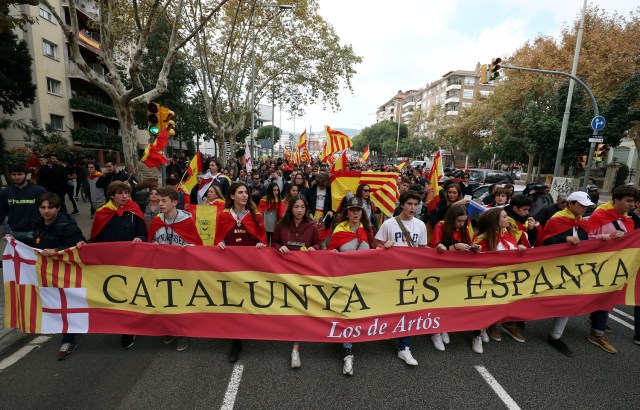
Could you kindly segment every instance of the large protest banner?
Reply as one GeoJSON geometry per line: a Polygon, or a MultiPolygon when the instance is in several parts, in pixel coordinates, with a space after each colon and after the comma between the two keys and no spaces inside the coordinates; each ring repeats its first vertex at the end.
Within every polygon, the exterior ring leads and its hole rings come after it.
{"type": "Polygon", "coordinates": [[[19,328],[28,333],[105,333],[151,335],[177,335],[200,337],[341,342],[373,340],[437,332],[479,329],[500,321],[527,320],[559,316],[574,316],[620,304],[636,305],[640,300],[640,285],[637,280],[640,263],[640,231],[621,239],[608,241],[592,240],[573,246],[566,244],[527,250],[475,254],[458,252],[437,253],[432,249],[398,248],[340,253],[324,251],[280,254],[273,249],[194,247],[182,247],[137,243],[91,244],[61,252],[60,257],[42,257],[38,251],[10,239],[2,259],[5,296],[5,326],[19,328]]]}

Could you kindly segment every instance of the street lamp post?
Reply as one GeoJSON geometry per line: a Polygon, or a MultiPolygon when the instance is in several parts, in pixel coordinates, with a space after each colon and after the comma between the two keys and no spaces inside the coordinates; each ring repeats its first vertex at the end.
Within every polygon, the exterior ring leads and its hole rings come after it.
{"type": "Polygon", "coordinates": [[[281,5],[274,3],[255,3],[251,13],[252,40],[251,63],[251,73],[250,112],[251,117],[250,120],[250,147],[251,157],[254,158],[254,138],[255,116],[255,73],[256,57],[255,46],[256,40],[255,17],[255,7],[276,7],[281,11],[294,9],[292,5],[281,5]]]}

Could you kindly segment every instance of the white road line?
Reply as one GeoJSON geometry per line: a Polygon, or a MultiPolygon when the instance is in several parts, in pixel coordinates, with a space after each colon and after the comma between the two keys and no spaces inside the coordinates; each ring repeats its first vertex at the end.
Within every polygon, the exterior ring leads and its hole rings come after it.
{"type": "Polygon", "coordinates": [[[634,320],[634,316],[627,313],[616,308],[614,308],[613,311],[622,316],[627,318],[631,320],[634,320]]]}
{"type": "Polygon", "coordinates": [[[485,367],[480,365],[475,366],[475,368],[494,391],[503,402],[509,410],[519,410],[521,409],[518,405],[504,389],[485,367]]]}
{"type": "Polygon", "coordinates": [[[34,349],[39,348],[42,344],[52,338],[48,336],[38,336],[23,347],[11,355],[0,362],[0,372],[5,370],[17,362],[24,357],[34,349]]]}
{"type": "Polygon", "coordinates": [[[634,325],[630,324],[627,322],[617,317],[612,314],[609,314],[609,318],[614,320],[615,321],[632,330],[634,330],[634,325]]]}
{"type": "Polygon", "coordinates": [[[234,365],[233,371],[231,375],[229,383],[224,398],[221,410],[233,410],[234,406],[243,371],[243,365],[234,365]]]}

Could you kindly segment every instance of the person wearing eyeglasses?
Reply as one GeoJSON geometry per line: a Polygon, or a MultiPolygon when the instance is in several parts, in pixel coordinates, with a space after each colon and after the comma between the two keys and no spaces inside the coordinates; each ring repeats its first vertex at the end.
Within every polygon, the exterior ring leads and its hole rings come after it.
{"type": "Polygon", "coordinates": [[[463,197],[468,195],[472,195],[473,193],[474,188],[470,183],[470,174],[466,172],[462,175],[462,177],[459,183],[462,193],[463,197]]]}
{"type": "Polygon", "coordinates": [[[559,194],[555,203],[546,206],[541,209],[533,218],[543,227],[550,218],[557,212],[564,210],[567,206],[567,199],[566,195],[559,194]]]}

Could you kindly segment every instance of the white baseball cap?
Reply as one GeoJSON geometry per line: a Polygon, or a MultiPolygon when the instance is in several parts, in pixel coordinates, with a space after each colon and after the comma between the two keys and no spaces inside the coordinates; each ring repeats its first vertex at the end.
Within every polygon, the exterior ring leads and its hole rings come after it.
{"type": "Polygon", "coordinates": [[[567,197],[567,201],[576,201],[582,205],[588,207],[596,205],[590,200],[590,198],[586,192],[581,191],[577,191],[572,193],[567,197]]]}

